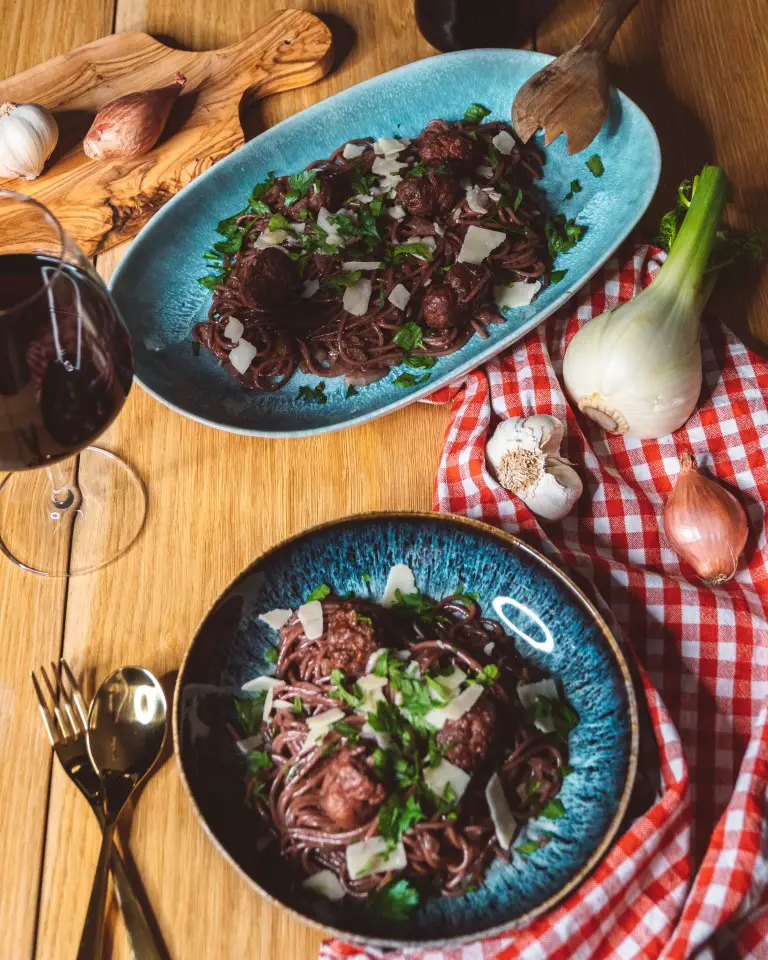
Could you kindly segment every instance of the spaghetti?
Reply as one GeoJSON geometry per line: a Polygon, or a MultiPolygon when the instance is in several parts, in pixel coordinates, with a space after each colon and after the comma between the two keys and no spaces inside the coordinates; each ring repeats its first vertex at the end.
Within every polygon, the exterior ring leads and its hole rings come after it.
{"type": "Polygon", "coordinates": [[[476,120],[454,122],[434,120],[414,139],[354,139],[294,176],[270,177],[254,189],[246,209],[218,224],[223,237],[206,256],[217,272],[199,281],[214,291],[208,319],[194,328],[194,339],[207,347],[233,376],[249,389],[272,391],[285,386],[297,369],[322,377],[345,377],[348,385],[363,386],[385,376],[391,368],[403,364],[419,374],[406,373],[401,382],[427,378],[436,359],[461,349],[474,334],[487,338],[489,324],[505,322],[499,308],[509,284],[525,287],[520,303],[530,302],[551,268],[543,213],[534,183],[541,175],[543,156],[535,146],[519,144],[509,124],[476,120]],[[495,247],[484,255],[468,252],[466,235],[473,226],[494,237],[495,247]]]}
{"type": "MultiPolygon", "coordinates": [[[[305,877],[329,870],[338,881],[339,894],[364,897],[386,910],[394,893],[409,892],[411,907],[424,892],[460,897],[478,883],[494,857],[510,861],[510,843],[533,817],[560,817],[565,810],[557,797],[567,773],[568,734],[579,718],[542,673],[521,658],[499,623],[483,616],[474,595],[458,594],[438,602],[418,593],[401,595],[390,609],[363,599],[342,599],[331,594],[317,604],[318,630],[307,631],[303,607],[281,627],[276,680],[259,679],[273,685],[274,711],[256,700],[254,723],[243,725],[262,739],[249,761],[248,796],[281,852],[305,877]],[[488,791],[492,778],[498,778],[507,810],[506,825],[492,811],[488,791]],[[372,858],[359,872],[351,868],[350,850],[373,850],[372,858]],[[364,843],[378,838],[379,851],[364,843]],[[399,859],[390,869],[387,857],[399,859]]],[[[516,849],[529,853],[546,843],[547,835],[532,833],[516,849]]],[[[243,720],[254,701],[241,701],[237,707],[243,720]]]]}

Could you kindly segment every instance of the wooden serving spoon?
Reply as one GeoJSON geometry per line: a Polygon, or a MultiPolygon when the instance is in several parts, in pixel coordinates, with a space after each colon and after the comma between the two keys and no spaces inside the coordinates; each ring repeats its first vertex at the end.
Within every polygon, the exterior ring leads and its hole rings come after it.
{"type": "Polygon", "coordinates": [[[578,44],[532,76],[518,91],[512,107],[512,120],[516,131],[523,142],[527,142],[539,128],[544,128],[546,146],[562,133],[566,134],[569,155],[584,149],[594,140],[608,115],[609,103],[609,84],[605,56],[616,33],[638,0],[603,0],[594,22],[578,44]]]}

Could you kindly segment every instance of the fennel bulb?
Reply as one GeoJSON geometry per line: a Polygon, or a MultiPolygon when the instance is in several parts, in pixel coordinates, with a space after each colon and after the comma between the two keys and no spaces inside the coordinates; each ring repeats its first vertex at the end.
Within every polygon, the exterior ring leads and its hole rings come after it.
{"type": "Polygon", "coordinates": [[[730,185],[722,169],[706,165],[695,181],[690,205],[666,260],[652,284],[632,300],[588,322],[569,343],[564,359],[563,376],[566,389],[578,408],[607,431],[647,439],[664,437],[681,427],[695,410],[701,388],[700,316],[713,287],[716,273],[707,270],[730,185]]]}

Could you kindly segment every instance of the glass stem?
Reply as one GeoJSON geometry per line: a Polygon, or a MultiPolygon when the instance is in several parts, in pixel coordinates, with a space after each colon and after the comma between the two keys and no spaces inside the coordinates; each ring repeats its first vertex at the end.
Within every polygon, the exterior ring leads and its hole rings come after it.
{"type": "Polygon", "coordinates": [[[49,465],[47,470],[51,487],[51,502],[57,510],[64,510],[78,506],[81,500],[81,494],[76,480],[77,466],[77,458],[73,457],[67,460],[49,465]]]}

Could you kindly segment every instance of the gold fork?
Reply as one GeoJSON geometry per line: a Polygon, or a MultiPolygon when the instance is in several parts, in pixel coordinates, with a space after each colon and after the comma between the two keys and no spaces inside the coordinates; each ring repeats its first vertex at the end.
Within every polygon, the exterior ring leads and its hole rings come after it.
{"type": "MultiPolygon", "coordinates": [[[[39,703],[40,714],[53,749],[67,774],[74,782],[89,802],[102,828],[104,819],[100,778],[90,760],[87,749],[88,712],[81,691],[67,662],[62,657],[58,671],[52,662],[53,684],[44,665],[40,670],[47,697],[33,671],[32,680],[39,703]],[[62,682],[65,676],[67,685],[62,682]]],[[[160,949],[120,855],[113,849],[110,865],[114,880],[117,899],[123,914],[131,951],[135,960],[160,960],[167,955],[160,949]]]]}
{"type": "Polygon", "coordinates": [[[518,91],[512,107],[513,127],[523,142],[527,142],[540,127],[545,129],[545,146],[564,132],[567,138],[568,153],[573,154],[583,150],[594,140],[608,115],[610,91],[605,56],[616,33],[638,0],[602,0],[594,22],[578,44],[533,75],[518,91]]]}

